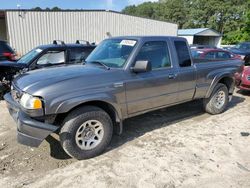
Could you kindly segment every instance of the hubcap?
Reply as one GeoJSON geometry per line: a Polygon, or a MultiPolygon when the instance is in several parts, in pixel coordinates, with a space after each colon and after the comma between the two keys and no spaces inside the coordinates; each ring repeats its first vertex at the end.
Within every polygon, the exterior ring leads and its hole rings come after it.
{"type": "Polygon", "coordinates": [[[85,122],[78,128],[78,129],[75,136],[76,144],[83,150],[89,150],[94,148],[98,145],[99,145],[103,138],[104,132],[103,124],[100,122],[96,120],[89,120],[85,122]]]}
{"type": "Polygon", "coordinates": [[[226,97],[225,92],[223,91],[218,91],[215,97],[215,104],[216,108],[220,109],[221,108],[222,108],[225,103],[226,97]]]}

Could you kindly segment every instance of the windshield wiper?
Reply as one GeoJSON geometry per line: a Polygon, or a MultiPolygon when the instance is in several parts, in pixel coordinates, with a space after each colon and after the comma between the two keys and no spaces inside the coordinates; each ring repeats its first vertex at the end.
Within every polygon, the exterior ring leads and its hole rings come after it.
{"type": "Polygon", "coordinates": [[[91,61],[90,63],[102,65],[104,67],[108,70],[110,70],[110,67],[109,67],[105,64],[99,61],[91,61]]]}

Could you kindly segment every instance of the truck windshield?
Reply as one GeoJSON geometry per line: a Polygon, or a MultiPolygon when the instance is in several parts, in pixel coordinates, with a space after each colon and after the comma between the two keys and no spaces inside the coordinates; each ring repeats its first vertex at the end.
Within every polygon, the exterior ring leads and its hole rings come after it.
{"type": "Polygon", "coordinates": [[[91,63],[96,64],[96,62],[100,62],[108,67],[115,68],[119,68],[123,67],[126,61],[130,55],[135,46],[137,42],[136,40],[132,40],[114,39],[109,39],[105,40],[101,43],[95,49],[89,56],[86,60],[86,63],[91,63]]]}
{"type": "Polygon", "coordinates": [[[34,49],[27,53],[18,60],[17,63],[27,64],[35,57],[40,53],[42,52],[42,50],[37,48],[35,49],[34,49]]]}

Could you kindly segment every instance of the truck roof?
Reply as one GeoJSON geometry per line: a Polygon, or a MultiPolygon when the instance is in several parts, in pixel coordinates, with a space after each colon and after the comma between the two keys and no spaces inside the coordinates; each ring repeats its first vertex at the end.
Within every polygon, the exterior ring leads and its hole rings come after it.
{"type": "Polygon", "coordinates": [[[36,48],[38,48],[42,49],[53,48],[61,48],[65,47],[68,48],[72,48],[77,47],[75,48],[79,47],[77,48],[82,47],[94,47],[95,45],[78,44],[49,44],[45,45],[41,45],[36,48]]]}
{"type": "Polygon", "coordinates": [[[151,35],[153,36],[122,36],[112,37],[112,39],[131,39],[140,40],[145,39],[149,40],[147,39],[153,39],[151,40],[156,39],[161,39],[165,38],[168,39],[166,38],[170,39],[168,38],[175,39],[186,39],[182,37],[172,36],[155,36],[151,35]]]}

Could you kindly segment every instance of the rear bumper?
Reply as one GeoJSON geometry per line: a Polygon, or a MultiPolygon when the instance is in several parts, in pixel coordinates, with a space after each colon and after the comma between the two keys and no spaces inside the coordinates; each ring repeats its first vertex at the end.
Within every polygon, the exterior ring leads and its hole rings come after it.
{"type": "Polygon", "coordinates": [[[19,104],[14,101],[9,93],[4,96],[4,98],[7,103],[8,109],[10,114],[17,124],[17,141],[21,144],[33,147],[38,147],[45,138],[52,133],[56,131],[59,127],[53,125],[38,121],[30,117],[25,113],[21,111],[19,104]]]}

